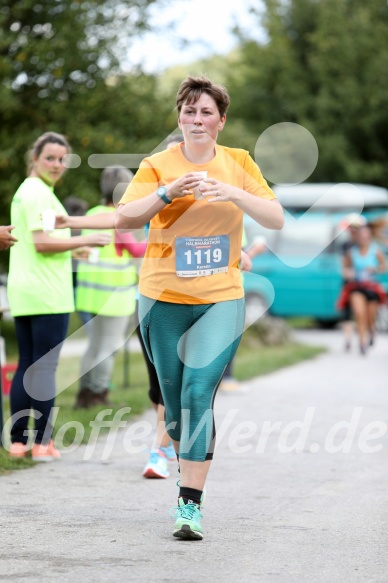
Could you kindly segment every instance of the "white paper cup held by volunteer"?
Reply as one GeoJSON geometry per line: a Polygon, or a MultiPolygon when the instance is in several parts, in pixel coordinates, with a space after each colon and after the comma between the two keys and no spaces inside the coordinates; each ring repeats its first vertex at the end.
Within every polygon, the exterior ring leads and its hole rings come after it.
{"type": "Polygon", "coordinates": [[[43,231],[50,232],[48,231],[53,231],[55,228],[56,217],[56,213],[54,209],[44,209],[41,214],[43,231]]]}
{"type": "Polygon", "coordinates": [[[199,187],[204,186],[205,183],[203,182],[208,176],[208,172],[206,171],[199,171],[195,173],[202,176],[202,180],[199,186],[193,189],[194,198],[197,200],[201,198],[202,196],[202,194],[200,190],[199,191],[199,187]]]}
{"type": "Polygon", "coordinates": [[[89,253],[88,259],[89,263],[97,263],[99,259],[100,253],[100,249],[97,247],[92,247],[89,253]]]}

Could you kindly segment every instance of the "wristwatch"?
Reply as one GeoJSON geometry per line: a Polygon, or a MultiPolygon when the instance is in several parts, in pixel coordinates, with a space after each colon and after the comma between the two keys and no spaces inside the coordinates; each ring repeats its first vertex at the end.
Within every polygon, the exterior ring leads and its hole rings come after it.
{"type": "Polygon", "coordinates": [[[158,196],[167,204],[171,204],[172,201],[166,196],[167,190],[165,186],[160,186],[156,191],[158,196]]]}

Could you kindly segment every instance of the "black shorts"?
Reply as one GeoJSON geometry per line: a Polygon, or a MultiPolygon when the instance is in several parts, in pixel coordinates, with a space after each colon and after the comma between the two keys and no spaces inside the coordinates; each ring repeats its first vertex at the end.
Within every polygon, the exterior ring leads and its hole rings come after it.
{"type": "Polygon", "coordinates": [[[377,292],[373,290],[366,288],[360,284],[360,285],[354,288],[351,292],[351,294],[356,293],[354,292],[360,293],[365,297],[368,302],[370,302],[374,301],[378,302],[380,298],[377,292]]]}

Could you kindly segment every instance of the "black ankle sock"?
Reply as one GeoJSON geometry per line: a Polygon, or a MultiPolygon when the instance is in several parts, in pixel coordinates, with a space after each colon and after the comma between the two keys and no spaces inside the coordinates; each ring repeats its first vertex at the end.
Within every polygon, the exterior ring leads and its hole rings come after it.
{"type": "Polygon", "coordinates": [[[183,497],[182,498],[185,504],[193,502],[194,503],[198,505],[200,505],[202,491],[195,489],[187,487],[180,487],[179,493],[179,497],[183,497]]]}

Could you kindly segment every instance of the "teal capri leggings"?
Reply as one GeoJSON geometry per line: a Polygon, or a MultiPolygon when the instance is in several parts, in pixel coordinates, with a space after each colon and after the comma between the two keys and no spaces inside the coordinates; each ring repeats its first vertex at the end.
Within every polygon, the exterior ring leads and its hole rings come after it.
{"type": "Polygon", "coordinates": [[[140,327],[147,352],[156,369],[166,410],[166,430],[171,438],[180,442],[179,457],[186,460],[201,461],[212,459],[215,441],[215,428],[213,410],[215,394],[227,365],[233,357],[238,347],[243,329],[245,313],[245,299],[241,299],[209,304],[192,305],[168,303],[154,300],[140,295],[139,304],[139,313],[140,327]]]}

